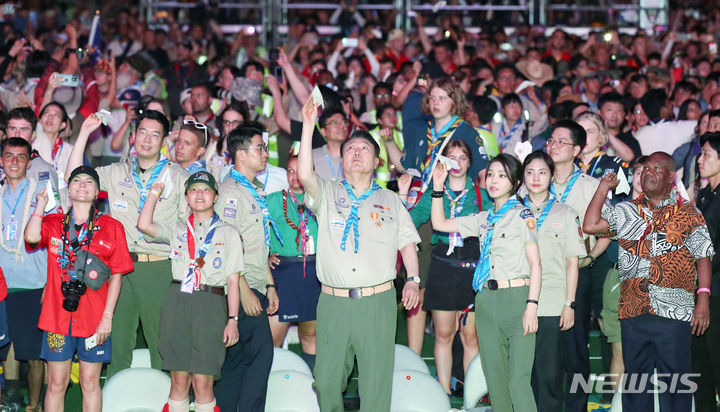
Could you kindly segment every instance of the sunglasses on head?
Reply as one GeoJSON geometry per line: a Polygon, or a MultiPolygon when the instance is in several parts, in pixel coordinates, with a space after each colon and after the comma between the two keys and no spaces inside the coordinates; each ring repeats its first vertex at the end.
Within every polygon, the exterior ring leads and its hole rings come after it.
{"type": "Polygon", "coordinates": [[[205,139],[204,140],[203,147],[207,144],[208,138],[208,128],[205,124],[198,122],[195,121],[191,119],[184,119],[183,121],[183,125],[191,125],[195,127],[196,129],[203,130],[205,139]]]}

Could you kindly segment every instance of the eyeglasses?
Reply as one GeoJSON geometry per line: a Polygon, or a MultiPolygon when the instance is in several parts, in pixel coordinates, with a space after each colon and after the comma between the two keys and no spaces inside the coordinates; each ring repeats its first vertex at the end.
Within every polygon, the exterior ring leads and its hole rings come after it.
{"type": "Polygon", "coordinates": [[[234,128],[241,124],[243,122],[240,120],[224,120],[223,123],[224,126],[230,126],[234,128]]]}
{"type": "Polygon", "coordinates": [[[344,120],[332,120],[327,123],[328,126],[335,127],[340,126],[345,127],[349,125],[349,123],[348,121],[343,119],[344,120]]]}
{"type": "Polygon", "coordinates": [[[379,99],[384,98],[389,98],[390,96],[390,94],[388,93],[384,93],[380,94],[376,94],[375,97],[375,98],[379,99]]]}
{"type": "Polygon", "coordinates": [[[564,146],[562,145],[570,146],[574,146],[574,143],[561,140],[557,139],[549,139],[546,143],[546,147],[557,146],[564,146]]]}
{"type": "Polygon", "coordinates": [[[261,144],[261,145],[250,147],[247,148],[242,150],[248,151],[253,150],[257,150],[261,152],[269,152],[267,144],[261,144]]]}
{"type": "Polygon", "coordinates": [[[183,121],[183,125],[191,125],[195,127],[196,129],[203,130],[204,134],[204,141],[202,147],[203,147],[207,144],[208,138],[208,128],[205,124],[198,122],[195,121],[191,119],[184,119],[183,121]]]}

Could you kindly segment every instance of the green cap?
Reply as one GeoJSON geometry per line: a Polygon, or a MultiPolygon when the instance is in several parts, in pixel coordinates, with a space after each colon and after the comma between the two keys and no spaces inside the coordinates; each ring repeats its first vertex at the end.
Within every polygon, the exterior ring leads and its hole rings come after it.
{"type": "Polygon", "coordinates": [[[207,185],[217,193],[218,193],[218,188],[216,180],[213,175],[206,171],[198,171],[189,176],[185,184],[185,194],[188,190],[193,184],[200,183],[207,185]]]}

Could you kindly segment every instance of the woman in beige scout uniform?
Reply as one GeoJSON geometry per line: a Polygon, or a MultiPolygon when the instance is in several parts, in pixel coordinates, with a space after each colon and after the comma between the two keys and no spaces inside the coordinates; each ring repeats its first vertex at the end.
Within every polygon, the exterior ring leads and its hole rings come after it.
{"type": "Polygon", "coordinates": [[[562,410],[564,394],[562,384],[562,366],[564,350],[561,332],[570,329],[574,323],[575,296],[578,277],[578,257],[587,255],[584,244],[577,214],[572,208],[560,202],[550,193],[549,188],[554,169],[554,162],[546,152],[536,151],[527,156],[524,161],[524,184],[528,193],[524,199],[524,203],[535,215],[542,268],[542,286],[540,292],[538,315],[538,331],[536,335],[535,362],[533,369],[532,384],[538,411],[556,412],[562,410]]]}
{"type": "Polygon", "coordinates": [[[521,204],[516,195],[521,182],[522,172],[520,162],[510,155],[500,154],[489,162],[486,181],[488,194],[495,200],[492,209],[470,216],[446,220],[442,205],[443,187],[448,171],[439,163],[433,175],[432,225],[435,230],[446,232],[459,232],[462,237],[477,236],[481,245],[481,255],[473,280],[473,286],[477,292],[475,300],[476,322],[480,356],[494,411],[505,412],[519,411],[528,412],[537,411],[531,388],[531,374],[534,356],[535,335],[538,325],[537,313],[541,279],[540,253],[537,245],[536,224],[532,212],[521,204]]]}

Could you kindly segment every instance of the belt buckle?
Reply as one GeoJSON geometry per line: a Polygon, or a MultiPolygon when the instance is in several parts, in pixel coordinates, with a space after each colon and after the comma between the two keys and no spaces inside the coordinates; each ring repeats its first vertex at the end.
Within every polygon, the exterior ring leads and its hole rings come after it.
{"type": "Polygon", "coordinates": [[[488,288],[491,290],[496,290],[498,289],[498,285],[497,280],[493,279],[491,279],[487,281],[488,288]]]}
{"type": "Polygon", "coordinates": [[[354,299],[358,299],[362,298],[362,289],[360,288],[352,288],[348,290],[349,298],[354,299]]]}

